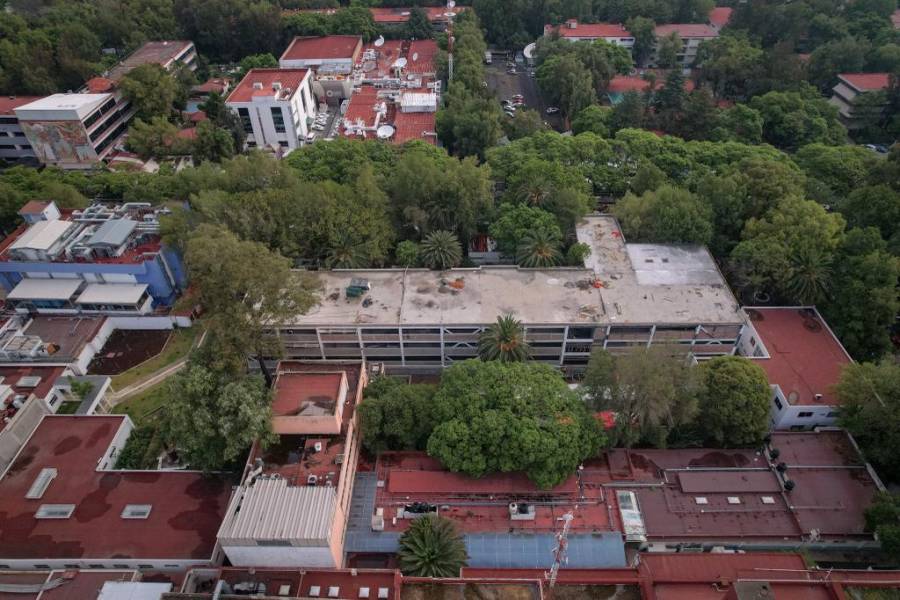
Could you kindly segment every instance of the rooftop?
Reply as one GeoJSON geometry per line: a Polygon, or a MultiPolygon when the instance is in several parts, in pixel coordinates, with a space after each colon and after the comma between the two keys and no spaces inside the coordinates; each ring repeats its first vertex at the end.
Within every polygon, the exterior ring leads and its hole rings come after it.
{"type": "Polygon", "coordinates": [[[665,24],[661,25],[657,25],[654,30],[654,34],[659,38],[669,36],[676,32],[682,39],[697,38],[714,38],[719,36],[718,30],[713,26],[705,24],[665,24]]]}
{"type": "MultiPolygon", "coordinates": [[[[373,8],[370,9],[375,23],[387,24],[406,23],[409,19],[411,8],[407,7],[373,8]]],[[[449,14],[457,15],[466,10],[466,7],[458,6],[448,10],[447,6],[436,6],[434,7],[421,7],[425,10],[429,20],[433,23],[438,22],[444,22],[449,20],[449,14]]]]}
{"type": "Polygon", "coordinates": [[[33,101],[27,104],[16,107],[16,113],[21,120],[38,119],[46,118],[45,111],[73,111],[81,119],[87,117],[92,111],[111,98],[111,93],[57,93],[33,101]]]}
{"type": "Polygon", "coordinates": [[[610,23],[580,23],[573,19],[561,25],[555,27],[549,25],[544,28],[548,31],[557,31],[563,37],[594,38],[615,38],[632,37],[632,35],[622,24],[610,23]]]}
{"type": "Polygon", "coordinates": [[[270,101],[275,100],[288,100],[299,90],[309,71],[304,69],[256,68],[250,70],[247,74],[232,91],[227,98],[227,102],[252,102],[256,100],[270,101]]]}
{"type": "Polygon", "coordinates": [[[93,317],[81,316],[75,317],[37,316],[32,318],[23,330],[24,336],[33,336],[39,338],[46,344],[51,344],[57,349],[52,353],[52,357],[60,361],[67,361],[77,357],[86,344],[95,338],[106,318],[102,316],[93,317]]]}
{"type": "Polygon", "coordinates": [[[414,74],[434,74],[436,69],[435,62],[435,58],[439,49],[436,41],[430,39],[426,40],[414,40],[410,43],[407,55],[407,72],[414,74]]]}
{"type": "MultiPolygon", "coordinates": [[[[650,82],[642,77],[621,75],[617,75],[612,78],[607,89],[608,93],[615,94],[622,94],[632,91],[643,92],[649,87],[650,82]]],[[[665,77],[659,77],[655,80],[654,91],[663,87],[665,83],[665,77]]],[[[687,78],[684,83],[685,90],[689,92],[694,89],[694,82],[687,78]]]]}
{"type": "Polygon", "coordinates": [[[11,559],[115,558],[180,559],[210,560],[215,543],[215,535],[230,495],[230,486],[222,479],[185,471],[146,472],[102,470],[98,467],[126,422],[127,416],[45,416],[0,481],[0,557],[11,559]],[[34,516],[39,507],[48,504],[73,504],[75,510],[69,518],[39,519],[34,516]],[[39,499],[27,499],[26,494],[44,468],[55,468],[56,474],[39,499]],[[152,505],[148,518],[122,518],[123,509],[130,504],[152,505]]]}
{"type": "Polygon", "coordinates": [[[738,304],[706,249],[698,246],[652,245],[640,244],[629,250],[614,218],[607,216],[590,216],[578,226],[578,240],[591,246],[592,250],[585,268],[530,269],[496,266],[438,272],[421,269],[338,270],[319,273],[323,289],[319,305],[295,319],[297,325],[377,325],[480,324],[493,322],[498,316],[509,313],[528,324],[679,324],[716,323],[736,325],[743,321],[738,304]],[[372,287],[363,299],[346,299],[345,289],[355,278],[367,279],[372,287]],[[642,259],[639,270],[634,268],[632,255],[642,259]]]}
{"type": "Polygon", "coordinates": [[[0,96],[0,115],[14,115],[14,109],[34,102],[41,99],[43,96],[10,96],[0,96]]]}
{"type": "Polygon", "coordinates": [[[135,68],[147,64],[157,64],[167,69],[175,60],[193,46],[192,41],[180,40],[173,41],[151,41],[146,43],[115,66],[109,72],[107,77],[117,83],[129,72],[135,68]]]}
{"type": "Polygon", "coordinates": [[[46,399],[53,388],[55,383],[65,370],[64,366],[40,366],[28,365],[20,367],[0,367],[0,433],[9,424],[5,419],[14,417],[18,410],[13,403],[16,396],[20,395],[26,398],[32,394],[37,398],[46,399]]]}
{"type": "Polygon", "coordinates": [[[355,59],[362,42],[361,36],[353,35],[330,35],[315,37],[295,37],[281,56],[279,61],[292,60],[305,60],[309,61],[343,59],[355,59]]]}
{"type": "Polygon", "coordinates": [[[415,140],[421,140],[433,145],[437,144],[436,125],[436,113],[432,112],[412,112],[404,113],[399,111],[395,114],[393,123],[395,131],[392,141],[396,144],[402,144],[408,141],[415,140]]]}
{"type": "Polygon", "coordinates": [[[27,592],[23,590],[15,592],[0,592],[0,600],[93,600],[98,598],[98,592],[106,582],[128,582],[137,581],[141,578],[137,571],[127,570],[58,570],[56,571],[32,571],[0,572],[0,585],[29,585],[54,584],[58,587],[49,587],[41,592],[27,592]]]}
{"type": "Polygon", "coordinates": [[[837,76],[853,88],[860,92],[884,90],[889,86],[890,78],[888,73],[842,73],[837,76]]]}
{"type": "Polygon", "coordinates": [[[726,25],[727,25],[731,18],[734,9],[731,7],[714,7],[710,12],[708,17],[710,24],[720,29],[726,25]]]}
{"type": "Polygon", "coordinates": [[[277,416],[313,416],[334,415],[341,394],[341,387],[344,380],[344,374],[338,371],[317,373],[292,370],[290,362],[282,362],[279,366],[272,405],[272,413],[277,416]]]}
{"type": "Polygon", "coordinates": [[[842,369],[853,361],[816,310],[812,308],[781,308],[755,307],[745,309],[769,357],[754,359],[766,372],[770,383],[779,386],[785,398],[793,405],[834,405],[838,403],[831,388],[838,383],[842,369]]]}

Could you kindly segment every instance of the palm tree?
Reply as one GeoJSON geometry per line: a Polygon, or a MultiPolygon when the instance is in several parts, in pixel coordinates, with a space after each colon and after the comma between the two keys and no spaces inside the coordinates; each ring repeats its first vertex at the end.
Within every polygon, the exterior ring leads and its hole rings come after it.
{"type": "Polygon", "coordinates": [[[421,258],[425,265],[430,268],[444,270],[451,268],[459,264],[462,257],[462,248],[455,234],[444,230],[437,230],[428,235],[421,244],[421,258]]]}
{"type": "Polygon", "coordinates": [[[464,541],[451,520],[433,513],[429,513],[414,520],[400,539],[398,552],[400,567],[402,574],[419,577],[439,577],[443,578],[458,577],[462,567],[466,566],[468,558],[464,541]]]}
{"type": "Polygon", "coordinates": [[[802,304],[814,304],[822,300],[826,295],[831,277],[831,264],[830,259],[824,256],[817,250],[805,247],[798,250],[791,258],[790,278],[786,283],[786,290],[793,300],[802,304]]]}
{"type": "Polygon", "coordinates": [[[543,268],[558,265],[562,257],[560,250],[560,240],[556,232],[546,228],[539,228],[523,236],[517,250],[517,258],[520,266],[532,268],[543,268]]]}
{"type": "Polygon", "coordinates": [[[525,332],[521,322],[515,319],[511,314],[499,316],[495,323],[489,326],[481,336],[479,342],[479,355],[482,360],[498,360],[502,362],[520,362],[528,359],[531,353],[531,348],[525,340],[525,332]]]}
{"type": "Polygon", "coordinates": [[[349,235],[341,234],[329,251],[325,259],[325,263],[328,268],[335,269],[356,269],[366,267],[368,262],[364,246],[351,239],[349,235]]]}

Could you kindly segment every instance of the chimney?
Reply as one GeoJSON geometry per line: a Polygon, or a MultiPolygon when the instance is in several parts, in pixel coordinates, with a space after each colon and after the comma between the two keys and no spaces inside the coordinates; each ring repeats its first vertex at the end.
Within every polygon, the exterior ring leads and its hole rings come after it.
{"type": "Polygon", "coordinates": [[[577,19],[570,19],[566,21],[566,27],[569,29],[576,29],[578,25],[578,23],[577,19]]]}

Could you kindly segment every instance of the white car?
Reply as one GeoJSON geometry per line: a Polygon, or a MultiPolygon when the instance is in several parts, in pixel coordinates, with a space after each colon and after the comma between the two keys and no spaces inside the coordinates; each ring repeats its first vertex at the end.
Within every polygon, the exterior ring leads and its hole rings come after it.
{"type": "Polygon", "coordinates": [[[556,114],[560,112],[560,109],[557,107],[548,107],[546,110],[546,114],[551,115],[556,114]]]}

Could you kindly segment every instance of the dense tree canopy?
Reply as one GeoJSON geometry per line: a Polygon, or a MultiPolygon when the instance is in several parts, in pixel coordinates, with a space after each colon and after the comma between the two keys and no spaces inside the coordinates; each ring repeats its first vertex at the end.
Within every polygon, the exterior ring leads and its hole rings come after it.
{"type": "Polygon", "coordinates": [[[736,356],[722,356],[704,362],[698,365],[700,386],[699,402],[700,422],[705,436],[720,446],[750,446],[760,443],[770,427],[769,418],[772,393],[765,373],[761,367],[749,359],[736,356]]]}

